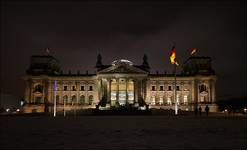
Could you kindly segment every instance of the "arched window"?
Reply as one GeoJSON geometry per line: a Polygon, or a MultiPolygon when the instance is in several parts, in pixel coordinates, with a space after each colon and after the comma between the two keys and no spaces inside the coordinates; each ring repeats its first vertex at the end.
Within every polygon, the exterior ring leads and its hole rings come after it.
{"type": "Polygon", "coordinates": [[[199,89],[200,93],[204,91],[207,91],[207,88],[205,84],[201,84],[199,87],[199,89]]]}
{"type": "Polygon", "coordinates": [[[76,104],[76,97],[77,96],[73,95],[71,101],[72,105],[76,104]]]}
{"type": "Polygon", "coordinates": [[[151,105],[155,105],[155,96],[152,96],[151,99],[151,105]]]}
{"type": "Polygon", "coordinates": [[[92,105],[93,101],[93,95],[90,95],[89,98],[89,105],[92,105]]]}
{"type": "Polygon", "coordinates": [[[82,95],[80,97],[80,103],[81,105],[85,104],[85,97],[86,96],[82,95]]]}
{"type": "Polygon", "coordinates": [[[64,96],[63,97],[63,103],[67,104],[68,100],[68,96],[66,95],[64,96]]]}
{"type": "Polygon", "coordinates": [[[184,95],[184,99],[183,102],[184,104],[188,104],[188,96],[186,95],[184,95]]]}
{"type": "Polygon", "coordinates": [[[38,92],[42,93],[43,91],[43,86],[39,84],[34,87],[34,92],[38,92]]]}
{"type": "Polygon", "coordinates": [[[163,97],[159,97],[159,104],[162,105],[163,105],[163,97]]]}
{"type": "Polygon", "coordinates": [[[171,97],[168,97],[167,100],[167,104],[170,105],[172,104],[171,97]]]}

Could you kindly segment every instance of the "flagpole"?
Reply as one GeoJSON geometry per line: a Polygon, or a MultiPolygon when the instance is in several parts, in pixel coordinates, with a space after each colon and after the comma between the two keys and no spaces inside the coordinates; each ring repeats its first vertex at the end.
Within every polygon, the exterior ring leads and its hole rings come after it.
{"type": "Polygon", "coordinates": [[[177,98],[176,94],[177,96],[176,91],[176,68],[177,64],[175,62],[174,65],[175,66],[174,69],[174,82],[175,80],[174,87],[174,93],[175,107],[175,115],[178,115],[178,109],[177,102],[177,98]]]}
{"type": "Polygon", "coordinates": [[[54,117],[56,117],[56,80],[54,80],[54,117]]]}
{"type": "Polygon", "coordinates": [[[174,82],[175,80],[174,85],[174,95],[175,109],[175,115],[179,114],[178,113],[178,105],[177,107],[178,103],[177,105],[176,89],[176,69],[177,65],[179,65],[177,61],[176,63],[176,61],[175,46],[173,46],[171,50],[170,57],[171,64],[175,65],[174,66],[174,82]]]}

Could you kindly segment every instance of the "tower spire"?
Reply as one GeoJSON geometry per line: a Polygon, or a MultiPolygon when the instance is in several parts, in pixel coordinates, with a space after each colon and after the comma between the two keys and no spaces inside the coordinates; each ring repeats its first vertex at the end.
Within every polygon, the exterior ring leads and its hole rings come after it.
{"type": "Polygon", "coordinates": [[[99,69],[103,66],[102,61],[102,57],[100,53],[97,55],[96,68],[99,69]]]}
{"type": "Polygon", "coordinates": [[[148,58],[146,54],[144,54],[143,59],[142,67],[146,70],[149,71],[150,67],[149,68],[148,58]]]}

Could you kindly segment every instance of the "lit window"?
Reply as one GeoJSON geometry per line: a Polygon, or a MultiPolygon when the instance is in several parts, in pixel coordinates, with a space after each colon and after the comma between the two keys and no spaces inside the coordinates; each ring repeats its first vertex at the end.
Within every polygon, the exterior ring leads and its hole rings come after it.
{"type": "Polygon", "coordinates": [[[128,101],[129,103],[133,103],[134,101],[134,92],[132,91],[128,91],[128,101]]]}
{"type": "Polygon", "coordinates": [[[116,91],[111,91],[111,100],[116,100],[116,91]]]}
{"type": "Polygon", "coordinates": [[[92,105],[93,103],[93,95],[90,95],[89,98],[89,105],[92,105]]]}
{"type": "Polygon", "coordinates": [[[154,105],[155,105],[155,96],[152,96],[151,100],[151,104],[154,105]]]}
{"type": "Polygon", "coordinates": [[[85,97],[86,96],[82,95],[80,97],[80,102],[81,106],[83,104],[85,104],[85,97]]]}
{"type": "Polygon", "coordinates": [[[188,99],[187,95],[184,95],[184,104],[187,104],[188,103],[188,99]]]}
{"type": "Polygon", "coordinates": [[[159,102],[160,105],[163,105],[163,97],[160,97],[159,102]]]}
{"type": "Polygon", "coordinates": [[[180,102],[179,95],[175,96],[177,97],[176,100],[178,105],[180,105],[180,102]]]}
{"type": "Polygon", "coordinates": [[[168,97],[167,101],[167,105],[168,103],[169,105],[173,103],[171,103],[171,99],[172,98],[168,97]]]}

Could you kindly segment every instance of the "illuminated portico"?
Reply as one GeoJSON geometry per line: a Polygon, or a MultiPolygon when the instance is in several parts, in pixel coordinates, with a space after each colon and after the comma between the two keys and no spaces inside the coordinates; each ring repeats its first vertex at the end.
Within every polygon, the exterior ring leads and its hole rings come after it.
{"type": "Polygon", "coordinates": [[[103,94],[99,91],[101,99],[107,99],[107,103],[113,106],[130,104],[134,104],[139,102],[140,100],[144,100],[144,96],[143,92],[145,91],[144,86],[143,86],[148,74],[149,73],[145,71],[138,68],[134,67],[132,62],[125,60],[117,60],[112,63],[112,66],[102,70],[98,71],[97,75],[98,79],[99,86],[102,88],[103,94]]]}

